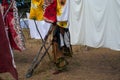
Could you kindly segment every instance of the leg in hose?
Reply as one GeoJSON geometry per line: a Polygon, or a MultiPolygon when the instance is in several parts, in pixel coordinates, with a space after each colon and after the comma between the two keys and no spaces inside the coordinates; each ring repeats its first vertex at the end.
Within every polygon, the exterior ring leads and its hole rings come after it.
{"type": "Polygon", "coordinates": [[[64,56],[60,46],[60,31],[59,27],[56,26],[56,28],[53,33],[53,44],[52,42],[53,46],[54,62],[57,70],[52,74],[57,74],[61,72],[65,71],[66,68],[68,63],[64,56]]]}
{"type": "Polygon", "coordinates": [[[61,45],[61,49],[64,55],[64,56],[68,57],[72,57],[72,49],[71,45],[70,38],[69,30],[66,28],[64,28],[60,27],[60,40],[62,44],[63,42],[63,45],[61,45]]]}
{"type": "Polygon", "coordinates": [[[54,58],[54,62],[56,67],[56,71],[52,74],[57,74],[62,72],[65,71],[68,63],[64,56],[62,52],[58,47],[58,44],[55,42],[53,42],[53,48],[54,58]]]}

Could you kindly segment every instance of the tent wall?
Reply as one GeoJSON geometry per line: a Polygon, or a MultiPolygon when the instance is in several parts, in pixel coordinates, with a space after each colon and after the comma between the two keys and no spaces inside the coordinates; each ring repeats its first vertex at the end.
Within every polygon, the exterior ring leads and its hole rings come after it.
{"type": "Polygon", "coordinates": [[[71,41],[73,45],[86,45],[97,48],[100,47],[104,47],[116,50],[120,50],[120,0],[70,0],[70,15],[69,22],[70,20],[70,25],[71,41]]]}

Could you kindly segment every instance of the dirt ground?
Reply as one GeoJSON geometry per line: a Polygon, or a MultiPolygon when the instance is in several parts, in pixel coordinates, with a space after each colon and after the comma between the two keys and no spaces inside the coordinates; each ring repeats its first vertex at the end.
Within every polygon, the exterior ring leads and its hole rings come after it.
{"type": "MultiPolygon", "coordinates": [[[[89,47],[88,50],[83,46],[78,45],[80,46],[73,45],[73,56],[72,58],[68,58],[69,63],[68,68],[69,69],[65,72],[61,73],[57,75],[53,75],[52,73],[54,72],[55,68],[54,66],[47,55],[42,59],[42,61],[37,67],[34,71],[32,77],[28,78],[25,76],[27,72],[27,71],[30,67],[35,56],[38,52],[40,48],[41,44],[41,41],[39,40],[31,39],[29,34],[28,30],[24,30],[25,38],[26,50],[21,52],[17,51],[14,51],[14,55],[16,66],[19,76],[19,80],[120,80],[120,51],[116,51],[104,48],[93,48],[89,47]]],[[[0,74],[0,80],[14,80],[10,74],[8,73],[3,73],[5,74],[0,74]]],[[[50,55],[51,53],[51,49],[49,49],[50,55]]]]}

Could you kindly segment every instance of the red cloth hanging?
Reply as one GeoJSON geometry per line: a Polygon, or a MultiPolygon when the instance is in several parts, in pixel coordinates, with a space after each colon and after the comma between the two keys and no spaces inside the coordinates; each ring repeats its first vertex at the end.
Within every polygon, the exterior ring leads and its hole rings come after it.
{"type": "Polygon", "coordinates": [[[5,31],[5,27],[3,21],[1,11],[0,12],[0,73],[10,72],[15,79],[16,80],[18,80],[18,74],[16,68],[14,67],[13,60],[11,53],[10,47],[9,43],[10,44],[7,36],[5,31]]]}

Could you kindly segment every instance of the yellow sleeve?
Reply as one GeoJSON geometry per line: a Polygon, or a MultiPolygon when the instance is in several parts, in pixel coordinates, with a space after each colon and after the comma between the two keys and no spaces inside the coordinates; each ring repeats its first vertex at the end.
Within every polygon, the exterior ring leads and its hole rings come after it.
{"type": "Polygon", "coordinates": [[[32,19],[39,20],[43,20],[43,12],[44,12],[43,8],[44,0],[32,0],[30,12],[30,14],[29,18],[32,19]]]}
{"type": "Polygon", "coordinates": [[[62,9],[62,5],[61,7],[59,0],[57,0],[57,16],[61,15],[62,14],[62,10],[61,12],[62,9]]]}

